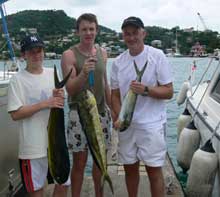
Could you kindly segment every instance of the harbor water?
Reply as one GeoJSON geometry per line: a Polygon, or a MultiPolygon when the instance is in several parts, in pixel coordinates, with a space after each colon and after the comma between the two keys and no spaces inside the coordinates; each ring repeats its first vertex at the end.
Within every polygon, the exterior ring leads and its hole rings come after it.
{"type": "MultiPolygon", "coordinates": [[[[168,151],[173,163],[175,168],[177,172],[180,172],[180,168],[177,166],[176,157],[177,132],[176,125],[177,120],[179,116],[184,110],[184,105],[178,106],[176,103],[176,99],[177,93],[178,93],[183,82],[188,79],[191,67],[189,67],[193,64],[193,60],[194,61],[196,65],[195,74],[195,78],[194,82],[199,81],[210,60],[210,58],[176,58],[168,57],[169,61],[172,67],[174,80],[174,95],[172,99],[168,101],[167,102],[168,121],[167,122],[167,134],[166,132],[167,139],[167,143],[168,151]]],[[[45,60],[44,65],[47,67],[53,67],[55,64],[60,71],[60,60],[45,60]]],[[[114,59],[113,58],[109,58],[107,64],[107,72],[108,78],[109,80],[110,68],[111,70],[111,65],[114,59]]],[[[91,156],[88,161],[86,172],[88,174],[92,173],[91,172],[91,156]]],[[[211,75],[211,71],[205,75],[204,80],[208,80],[211,75]]],[[[0,70],[3,70],[4,66],[4,62],[0,62],[0,70]]],[[[213,70],[217,64],[217,61],[213,60],[214,61],[212,64],[213,70]]],[[[4,131],[8,128],[1,128],[1,131],[4,131]]],[[[24,67],[24,61],[20,66],[24,67]]],[[[67,112],[68,108],[66,108],[67,112]]]]}

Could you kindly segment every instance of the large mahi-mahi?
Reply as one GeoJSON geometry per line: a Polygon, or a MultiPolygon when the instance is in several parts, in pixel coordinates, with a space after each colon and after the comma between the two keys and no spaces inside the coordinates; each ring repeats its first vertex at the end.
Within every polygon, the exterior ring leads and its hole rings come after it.
{"type": "Polygon", "coordinates": [[[94,161],[100,170],[102,175],[101,182],[101,188],[103,188],[105,180],[106,181],[108,182],[111,189],[112,193],[114,193],[111,179],[107,171],[107,161],[106,148],[104,138],[104,136],[101,124],[97,107],[96,100],[93,94],[88,90],[83,90],[78,94],[77,99],[77,109],[82,127],[83,130],[87,139],[88,145],[94,161]]]}
{"type": "MultiPolygon", "coordinates": [[[[118,120],[119,120],[120,128],[119,127],[120,132],[124,131],[129,127],[132,120],[133,114],[135,108],[137,97],[138,95],[135,93],[130,89],[129,89],[123,100],[118,120]]],[[[139,71],[135,61],[134,60],[134,65],[136,73],[137,74],[136,81],[141,82],[142,77],[145,70],[147,66],[148,62],[147,60],[146,62],[142,69],[139,71]]]]}
{"type": "MultiPolygon", "coordinates": [[[[70,168],[70,163],[68,150],[66,142],[65,133],[64,114],[64,110],[60,108],[52,108],[50,112],[49,120],[48,125],[48,158],[49,170],[52,176],[57,183],[62,184],[66,182],[69,176],[70,168]]],[[[72,69],[69,73],[63,80],[64,81],[59,82],[59,79],[58,79],[56,67],[54,65],[54,72],[55,88],[59,89],[60,88],[64,87],[64,86],[69,78],[72,71],[72,69]]]]}

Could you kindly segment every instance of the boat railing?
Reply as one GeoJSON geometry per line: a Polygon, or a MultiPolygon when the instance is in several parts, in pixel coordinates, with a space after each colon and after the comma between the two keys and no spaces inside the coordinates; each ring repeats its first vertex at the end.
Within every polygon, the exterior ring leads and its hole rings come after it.
{"type": "Polygon", "coordinates": [[[13,62],[9,61],[11,62],[4,62],[3,70],[1,71],[0,72],[0,81],[2,81],[9,80],[12,75],[16,73],[19,69],[18,62],[16,61],[17,62],[13,62]]]}

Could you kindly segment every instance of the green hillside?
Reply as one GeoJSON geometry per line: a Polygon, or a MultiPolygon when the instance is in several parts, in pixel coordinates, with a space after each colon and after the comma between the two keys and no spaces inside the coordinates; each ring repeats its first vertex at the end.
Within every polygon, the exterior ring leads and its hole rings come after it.
{"type": "MultiPolygon", "coordinates": [[[[44,11],[36,10],[25,10],[8,16],[6,17],[8,28],[9,31],[11,36],[15,36],[19,33],[21,28],[37,28],[38,32],[39,35],[43,37],[47,36],[60,35],[64,35],[68,33],[73,29],[75,29],[76,19],[68,16],[66,14],[63,10],[42,10],[44,11]]],[[[107,32],[112,32],[112,30],[106,27],[100,26],[100,29],[107,32]]]]}
{"type": "MultiPolygon", "coordinates": [[[[21,38],[28,33],[27,28],[36,28],[38,33],[47,43],[45,48],[46,52],[53,52],[57,54],[62,54],[62,52],[71,46],[79,42],[79,39],[77,35],[73,34],[76,24],[76,19],[68,16],[63,10],[26,10],[7,16],[6,18],[8,26],[8,30],[13,42],[13,46],[15,50],[16,56],[19,56],[19,45],[21,38]]],[[[196,43],[200,43],[205,49],[206,53],[213,53],[214,49],[220,48],[220,36],[218,32],[210,31],[194,31],[196,30],[186,31],[177,26],[170,29],[154,26],[147,26],[145,28],[147,32],[147,36],[144,43],[151,45],[153,40],[160,41],[161,45],[157,47],[165,51],[168,49],[175,49],[176,43],[176,38],[178,38],[178,48],[183,55],[189,55],[192,47],[196,43]]],[[[110,49],[115,54],[120,53],[120,50],[126,48],[122,39],[122,34],[101,25],[99,33],[97,37],[96,42],[110,49]]],[[[0,47],[0,57],[4,52],[4,56],[8,57],[7,53],[6,41],[4,37],[0,36],[0,47]]],[[[0,26],[0,32],[3,33],[1,25],[0,26]]]]}

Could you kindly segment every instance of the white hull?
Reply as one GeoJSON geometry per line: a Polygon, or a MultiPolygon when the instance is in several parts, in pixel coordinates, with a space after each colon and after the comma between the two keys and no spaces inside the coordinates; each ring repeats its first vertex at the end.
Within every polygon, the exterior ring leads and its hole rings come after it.
{"type": "Polygon", "coordinates": [[[3,81],[3,72],[0,71],[0,118],[0,172],[0,196],[6,196],[10,193],[9,189],[9,185],[10,175],[11,177],[11,182],[13,187],[13,191],[11,191],[12,194],[13,193],[21,187],[21,181],[19,172],[18,153],[18,136],[17,123],[11,119],[10,115],[7,112],[7,101],[8,103],[7,95],[9,79],[11,75],[6,78],[5,77],[3,81]]]}
{"type": "MultiPolygon", "coordinates": [[[[203,82],[197,87],[192,87],[192,92],[196,91],[192,96],[191,89],[187,93],[187,98],[186,107],[190,113],[193,118],[196,127],[200,133],[201,139],[200,146],[203,146],[208,140],[212,138],[213,147],[216,152],[218,156],[218,164],[220,161],[220,131],[219,127],[220,119],[220,67],[218,64],[218,68],[213,77],[210,81],[203,82]]],[[[220,178],[220,167],[216,177],[215,185],[212,197],[220,197],[220,186],[219,182],[220,178]]]]}

